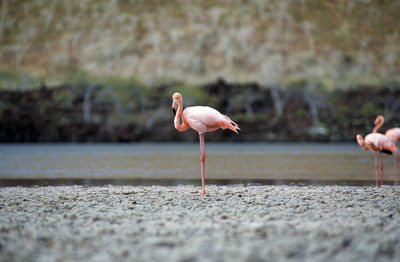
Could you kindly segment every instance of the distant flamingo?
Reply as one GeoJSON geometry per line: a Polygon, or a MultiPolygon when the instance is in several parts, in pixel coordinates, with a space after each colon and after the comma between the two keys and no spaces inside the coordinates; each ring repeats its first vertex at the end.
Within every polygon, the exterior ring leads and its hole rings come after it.
{"type": "Polygon", "coordinates": [[[369,150],[375,153],[375,172],[376,184],[378,187],[378,171],[377,154],[379,153],[380,162],[381,176],[381,180],[380,184],[383,185],[383,163],[381,153],[391,154],[397,151],[397,147],[395,145],[389,138],[382,134],[378,133],[370,133],[365,137],[365,141],[363,138],[360,134],[357,134],[356,138],[358,143],[365,151],[369,150]]]}
{"type": "MultiPolygon", "coordinates": [[[[391,128],[385,132],[385,136],[388,137],[397,147],[400,143],[400,128],[391,128]]],[[[379,129],[383,124],[384,122],[384,118],[382,115],[378,115],[376,118],[375,123],[374,121],[375,126],[373,130],[373,133],[377,133],[379,129]]],[[[400,159],[400,157],[397,153],[394,157],[395,165],[397,169],[398,167],[398,163],[400,159]]]]}
{"type": "MultiPolygon", "coordinates": [[[[391,128],[385,132],[385,136],[386,136],[397,146],[399,146],[400,142],[400,128],[391,128]]],[[[397,170],[397,168],[399,168],[398,162],[400,161],[400,156],[399,154],[395,154],[394,159],[395,165],[397,170]]]]}
{"type": "Polygon", "coordinates": [[[189,128],[196,130],[199,134],[200,140],[201,158],[200,156],[201,165],[202,187],[202,191],[201,196],[205,195],[205,187],[204,176],[205,160],[206,156],[205,154],[205,150],[204,133],[214,131],[220,128],[224,129],[228,128],[238,134],[238,132],[240,129],[238,125],[229,118],[216,110],[212,108],[205,106],[198,106],[188,107],[183,110],[183,101],[181,93],[174,93],[172,97],[173,101],[172,108],[175,114],[174,125],[177,130],[181,132],[185,131],[189,128]],[[182,118],[182,124],[181,121],[181,116],[182,118]]]}

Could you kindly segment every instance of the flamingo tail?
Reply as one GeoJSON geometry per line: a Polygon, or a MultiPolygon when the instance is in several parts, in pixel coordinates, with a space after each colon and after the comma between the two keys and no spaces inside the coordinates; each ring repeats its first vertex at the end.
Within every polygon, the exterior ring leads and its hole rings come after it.
{"type": "Polygon", "coordinates": [[[383,149],[381,152],[386,154],[391,155],[392,153],[392,151],[383,149]]]}
{"type": "Polygon", "coordinates": [[[238,125],[239,124],[237,124],[228,117],[224,115],[223,116],[224,118],[221,123],[221,127],[224,129],[228,128],[229,129],[233,131],[238,134],[238,130],[239,131],[241,130],[238,125]]]}
{"type": "Polygon", "coordinates": [[[398,150],[395,144],[391,143],[387,143],[383,145],[381,152],[387,154],[391,155],[393,153],[397,151],[398,151],[398,150]]]}

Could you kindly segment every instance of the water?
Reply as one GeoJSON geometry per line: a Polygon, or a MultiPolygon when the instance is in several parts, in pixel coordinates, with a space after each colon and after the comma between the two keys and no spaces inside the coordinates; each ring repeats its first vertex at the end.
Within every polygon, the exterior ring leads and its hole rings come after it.
{"type": "MultiPolygon", "coordinates": [[[[200,183],[200,149],[197,143],[146,144],[22,144],[0,145],[0,184],[5,185],[11,184],[64,183],[87,183],[91,184],[102,183],[151,183],[155,184],[186,183],[200,183]]],[[[206,183],[289,183],[352,184],[374,184],[374,155],[370,152],[364,152],[356,143],[346,144],[278,143],[206,143],[206,183]]],[[[384,155],[385,180],[394,181],[398,178],[393,162],[393,157],[384,155]]]]}

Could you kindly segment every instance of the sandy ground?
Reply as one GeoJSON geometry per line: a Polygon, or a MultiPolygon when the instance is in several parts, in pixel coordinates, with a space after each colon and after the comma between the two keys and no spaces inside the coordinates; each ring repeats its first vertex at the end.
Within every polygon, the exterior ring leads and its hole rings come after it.
{"type": "Polygon", "coordinates": [[[211,186],[207,186],[208,196],[199,197],[200,188],[192,186],[116,186],[94,187],[69,186],[53,187],[0,187],[0,261],[216,261],[400,261],[400,187],[387,186],[379,187],[315,186],[211,186]]]}

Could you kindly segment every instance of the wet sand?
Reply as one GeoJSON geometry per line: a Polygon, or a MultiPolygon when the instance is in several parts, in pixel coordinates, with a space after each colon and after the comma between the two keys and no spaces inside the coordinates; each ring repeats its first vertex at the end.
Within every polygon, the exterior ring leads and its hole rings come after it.
{"type": "Polygon", "coordinates": [[[199,197],[200,188],[192,186],[124,186],[85,187],[79,186],[35,187],[0,187],[0,261],[216,261],[400,261],[400,187],[388,186],[376,187],[326,186],[224,186],[208,185],[208,196],[199,197]]]}

